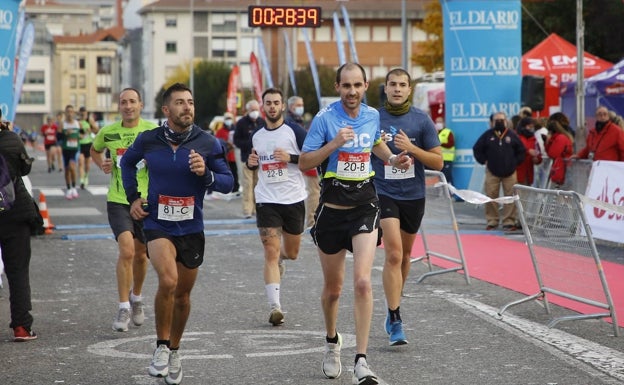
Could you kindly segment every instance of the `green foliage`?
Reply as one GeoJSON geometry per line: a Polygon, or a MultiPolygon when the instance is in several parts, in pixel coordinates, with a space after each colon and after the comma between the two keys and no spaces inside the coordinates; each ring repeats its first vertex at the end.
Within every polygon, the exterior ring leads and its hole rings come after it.
{"type": "MultiPolygon", "coordinates": [[[[624,58],[624,45],[620,42],[624,41],[624,2],[613,0],[583,0],[583,18],[585,26],[584,41],[585,51],[611,62],[616,62],[624,58]]],[[[522,29],[522,52],[525,53],[539,43],[551,33],[556,33],[571,43],[576,45],[576,0],[537,1],[523,0],[522,29]]]]}
{"type": "MultiPolygon", "coordinates": [[[[216,115],[222,115],[226,108],[226,98],[229,75],[231,70],[228,64],[221,62],[200,61],[195,64],[194,71],[194,85],[195,119],[196,124],[202,127],[209,123],[210,119],[216,115]]],[[[155,118],[165,118],[161,111],[162,103],[162,95],[166,87],[163,87],[156,97],[156,114],[155,118]]],[[[188,85],[190,80],[187,73],[185,78],[180,79],[180,74],[176,73],[176,81],[180,81],[188,85]]],[[[167,79],[166,84],[173,84],[172,79],[167,79]]]]}
{"type": "MultiPolygon", "coordinates": [[[[299,96],[303,98],[305,111],[313,115],[317,113],[319,109],[319,104],[317,98],[311,71],[309,64],[305,69],[295,71],[295,79],[299,96]]],[[[332,96],[337,96],[334,85],[335,81],[336,72],[332,67],[324,66],[318,66],[317,68],[319,76],[319,80],[321,88],[321,97],[332,96]]],[[[288,93],[290,95],[294,95],[292,88],[289,88],[288,93]]]]}

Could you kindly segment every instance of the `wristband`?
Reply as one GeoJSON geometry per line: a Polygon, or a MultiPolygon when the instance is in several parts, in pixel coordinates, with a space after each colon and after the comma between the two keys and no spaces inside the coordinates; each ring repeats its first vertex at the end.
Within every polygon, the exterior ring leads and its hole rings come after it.
{"type": "Polygon", "coordinates": [[[395,154],[391,155],[388,159],[388,163],[392,165],[393,165],[394,161],[397,157],[397,156],[398,155],[395,154]]]}

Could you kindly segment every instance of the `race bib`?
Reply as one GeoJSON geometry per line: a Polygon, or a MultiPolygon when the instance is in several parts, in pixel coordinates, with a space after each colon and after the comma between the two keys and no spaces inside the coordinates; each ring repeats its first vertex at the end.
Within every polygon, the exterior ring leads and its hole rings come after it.
{"type": "Polygon", "coordinates": [[[158,219],[175,222],[193,219],[194,209],[194,196],[186,197],[170,197],[172,196],[159,195],[158,202],[158,219]]]}
{"type": "Polygon", "coordinates": [[[340,177],[358,179],[366,179],[369,175],[370,153],[357,153],[339,152],[338,157],[337,172],[337,176],[340,177]]]}
{"type": "Polygon", "coordinates": [[[393,179],[391,180],[400,179],[407,179],[415,177],[415,173],[414,164],[411,164],[407,170],[404,170],[394,167],[388,163],[384,163],[384,179],[393,179]]]}
{"type": "Polygon", "coordinates": [[[78,146],[78,140],[76,139],[67,139],[66,143],[66,147],[71,148],[77,148],[78,146]]]}
{"type": "Polygon", "coordinates": [[[263,163],[261,169],[266,179],[267,183],[274,183],[286,181],[288,180],[288,170],[286,162],[273,162],[269,163],[263,163]]]}

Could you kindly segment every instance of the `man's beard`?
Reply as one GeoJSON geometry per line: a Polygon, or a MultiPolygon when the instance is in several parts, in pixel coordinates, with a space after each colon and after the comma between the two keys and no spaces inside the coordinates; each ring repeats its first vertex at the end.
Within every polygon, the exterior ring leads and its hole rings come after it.
{"type": "Polygon", "coordinates": [[[278,113],[275,118],[273,118],[268,115],[266,117],[267,120],[272,123],[277,123],[282,117],[282,113],[278,113]]]}

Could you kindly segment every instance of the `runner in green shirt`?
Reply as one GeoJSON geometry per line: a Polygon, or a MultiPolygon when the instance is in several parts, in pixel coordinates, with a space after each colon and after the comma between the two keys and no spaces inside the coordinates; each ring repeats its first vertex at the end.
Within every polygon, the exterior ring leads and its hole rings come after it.
{"type": "Polygon", "coordinates": [[[70,200],[79,197],[78,193],[76,189],[76,156],[79,149],[80,123],[74,118],[75,114],[74,106],[68,104],[65,109],[64,119],[58,127],[58,131],[62,138],[62,143],[61,148],[65,171],[65,180],[67,189],[65,197],[70,200]]]}
{"type": "MultiPolygon", "coordinates": [[[[140,94],[136,89],[126,88],[120,93],[119,104],[119,110],[122,120],[104,127],[100,130],[93,141],[90,151],[93,162],[107,174],[111,174],[111,178],[107,198],[107,208],[109,224],[118,243],[119,253],[116,270],[119,305],[117,313],[113,323],[113,329],[117,331],[127,331],[131,319],[136,326],[140,326],[144,321],[142,289],[148,266],[148,260],[146,254],[145,239],[142,227],[142,221],[137,221],[132,219],[121,177],[120,161],[127,149],[141,132],[155,128],[156,124],[143,120],[140,116],[143,105],[140,94]]],[[[142,197],[147,197],[148,174],[143,161],[137,167],[138,188],[142,197]]]]}
{"type": "Polygon", "coordinates": [[[90,156],[90,150],[93,140],[99,129],[97,124],[90,113],[89,113],[84,106],[79,109],[80,119],[79,121],[81,126],[79,143],[80,147],[80,151],[78,163],[79,167],[80,188],[83,189],[88,185],[89,179],[89,174],[91,161],[90,156]]]}

